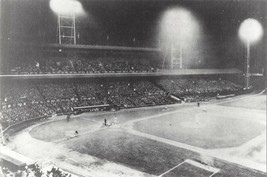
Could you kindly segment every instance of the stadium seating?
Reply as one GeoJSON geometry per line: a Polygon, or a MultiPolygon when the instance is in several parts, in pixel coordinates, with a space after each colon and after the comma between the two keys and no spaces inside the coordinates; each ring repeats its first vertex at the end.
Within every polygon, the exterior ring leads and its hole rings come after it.
{"type": "Polygon", "coordinates": [[[73,112],[72,107],[102,105],[109,104],[113,107],[124,108],[130,108],[147,106],[162,105],[177,103],[177,100],[170,97],[173,95],[183,99],[188,102],[197,101],[205,101],[218,94],[227,93],[234,93],[241,90],[241,86],[229,81],[218,79],[219,80],[205,79],[162,79],[151,81],[143,79],[132,81],[121,80],[99,81],[82,79],[80,80],[68,80],[68,82],[60,80],[47,80],[44,82],[38,81],[26,83],[24,82],[19,82],[4,84],[1,96],[1,110],[0,119],[1,123],[4,128],[10,125],[23,121],[39,117],[49,116],[55,114],[65,114],[73,112]]]}
{"type": "Polygon", "coordinates": [[[158,81],[158,85],[159,85],[164,89],[174,95],[185,98],[186,102],[201,101],[206,101],[212,97],[218,94],[226,94],[233,93],[237,92],[243,88],[239,85],[234,83],[227,80],[223,80],[219,78],[218,80],[206,79],[162,79],[158,81]]]}
{"type": "Polygon", "coordinates": [[[104,58],[99,57],[87,58],[86,57],[77,59],[73,58],[61,58],[56,57],[52,58],[42,58],[42,60],[29,59],[25,59],[22,63],[14,63],[15,66],[11,66],[9,73],[12,74],[75,74],[98,73],[121,73],[144,72],[156,72],[160,70],[148,59],[144,59],[147,63],[143,63],[141,59],[129,59],[120,57],[116,58],[112,57],[104,58]]]}

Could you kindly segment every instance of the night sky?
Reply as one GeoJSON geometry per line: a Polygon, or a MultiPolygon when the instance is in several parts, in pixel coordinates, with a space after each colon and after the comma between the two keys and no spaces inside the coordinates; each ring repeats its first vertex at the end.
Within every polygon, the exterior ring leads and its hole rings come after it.
{"type": "MultiPolygon", "coordinates": [[[[168,1],[138,0],[134,1],[124,0],[105,0],[91,1],[80,0],[87,15],[77,18],[77,33],[81,37],[77,40],[79,44],[86,44],[115,45],[156,47],[158,43],[157,35],[157,28],[160,18],[165,10],[177,6],[184,7],[191,11],[202,24],[206,38],[211,45],[207,52],[206,58],[211,58],[206,61],[212,62],[212,58],[216,57],[215,66],[224,63],[225,67],[234,65],[238,65],[244,56],[244,47],[238,36],[238,28],[242,21],[249,17],[254,18],[261,22],[265,29],[267,17],[267,3],[264,1],[201,1],[168,1]],[[108,34],[109,42],[105,41],[108,34]],[[136,43],[132,44],[135,37],[136,43]]],[[[57,43],[57,18],[50,8],[48,0],[1,0],[1,22],[2,42],[9,41],[15,42],[19,41],[41,43],[57,43]]],[[[254,45],[252,55],[259,65],[263,65],[266,59],[263,57],[267,56],[265,52],[266,34],[263,40],[254,45]]]]}

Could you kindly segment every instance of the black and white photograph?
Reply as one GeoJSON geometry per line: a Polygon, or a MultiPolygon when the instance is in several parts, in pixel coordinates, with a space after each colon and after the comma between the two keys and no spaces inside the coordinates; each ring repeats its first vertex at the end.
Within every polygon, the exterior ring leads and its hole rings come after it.
{"type": "Polygon", "coordinates": [[[267,13],[267,0],[0,0],[0,177],[266,177],[266,109],[267,13]]]}

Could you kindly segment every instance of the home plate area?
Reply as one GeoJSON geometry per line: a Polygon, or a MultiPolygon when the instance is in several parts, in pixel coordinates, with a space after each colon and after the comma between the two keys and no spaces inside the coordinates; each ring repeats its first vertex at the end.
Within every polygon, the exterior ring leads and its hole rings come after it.
{"type": "Polygon", "coordinates": [[[158,176],[161,177],[177,177],[175,176],[184,177],[191,177],[196,175],[196,173],[198,177],[211,177],[213,176],[220,171],[220,169],[204,164],[190,159],[186,159],[186,160],[172,168],[158,176]]]}

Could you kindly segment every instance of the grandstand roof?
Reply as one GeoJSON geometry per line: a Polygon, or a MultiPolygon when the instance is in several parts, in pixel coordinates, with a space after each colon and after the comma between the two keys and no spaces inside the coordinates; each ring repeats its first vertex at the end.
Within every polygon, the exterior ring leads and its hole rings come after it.
{"type": "Polygon", "coordinates": [[[197,75],[211,75],[232,74],[239,74],[243,73],[240,70],[236,69],[182,69],[172,70],[164,69],[157,72],[144,72],[124,73],[111,73],[113,72],[99,73],[79,74],[37,74],[17,75],[0,75],[0,78],[11,78],[32,79],[53,78],[90,78],[109,77],[134,77],[145,76],[149,77],[168,76],[176,76],[197,75]]]}
{"type": "Polygon", "coordinates": [[[107,50],[126,51],[132,51],[149,52],[159,52],[160,48],[139,47],[135,47],[119,46],[101,45],[79,45],[61,44],[42,44],[34,43],[16,42],[9,42],[8,44],[11,46],[24,48],[22,47],[38,48],[51,49],[55,50],[64,49],[83,50],[107,50]]]}

